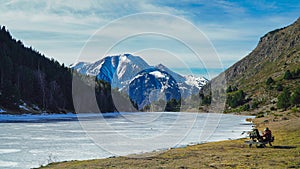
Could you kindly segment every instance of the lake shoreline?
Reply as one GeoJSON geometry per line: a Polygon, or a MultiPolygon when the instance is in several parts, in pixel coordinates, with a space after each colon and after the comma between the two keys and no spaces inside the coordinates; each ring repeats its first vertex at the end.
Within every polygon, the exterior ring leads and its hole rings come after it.
{"type": "Polygon", "coordinates": [[[300,162],[297,155],[300,149],[300,131],[298,130],[300,127],[300,112],[297,113],[286,115],[282,112],[277,113],[284,116],[278,120],[277,116],[270,115],[262,118],[255,118],[253,121],[257,128],[260,130],[267,126],[272,130],[275,137],[275,142],[273,143],[273,147],[268,147],[264,149],[254,148],[250,148],[244,144],[244,139],[232,140],[213,142],[173,149],[167,151],[153,156],[141,158],[119,157],[80,161],[73,161],[53,163],[41,168],[49,169],[56,168],[79,168],[83,167],[88,168],[155,168],[159,167],[166,168],[233,168],[263,168],[272,166],[272,168],[300,167],[300,162]]]}
{"type": "Polygon", "coordinates": [[[0,128],[6,132],[1,133],[1,141],[0,154],[6,154],[0,158],[0,168],[5,166],[13,168],[29,168],[36,167],[57,161],[85,160],[92,159],[101,159],[114,156],[144,156],[150,152],[151,156],[174,149],[188,147],[199,143],[240,138],[240,134],[251,127],[248,122],[244,125],[246,116],[228,115],[213,113],[164,112],[140,112],[138,113],[74,114],[55,114],[33,115],[29,114],[21,115],[0,115],[0,120],[6,120],[6,123],[0,122],[0,128]],[[78,116],[81,118],[73,120],[71,119],[78,116]],[[93,136],[95,130],[97,134],[93,136]],[[10,152],[14,147],[14,151],[10,152]]]}

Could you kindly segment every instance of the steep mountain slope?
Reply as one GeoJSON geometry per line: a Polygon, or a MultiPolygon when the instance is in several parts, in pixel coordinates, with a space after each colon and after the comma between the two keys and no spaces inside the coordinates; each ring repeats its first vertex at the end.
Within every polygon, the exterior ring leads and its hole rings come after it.
{"type": "Polygon", "coordinates": [[[260,39],[259,43],[255,49],[247,56],[229,68],[226,72],[227,77],[229,82],[234,82],[239,85],[242,81],[242,80],[246,80],[256,78],[258,81],[260,76],[264,76],[268,73],[272,74],[275,78],[282,75],[283,70],[292,69],[299,65],[300,35],[300,17],[296,22],[291,25],[287,27],[275,30],[268,33],[260,39]]]}
{"type": "Polygon", "coordinates": [[[247,101],[252,105],[255,102],[261,105],[261,107],[267,105],[275,105],[278,96],[281,92],[282,88],[288,87],[292,92],[299,84],[299,78],[296,77],[288,80],[284,78],[286,72],[290,71],[295,72],[300,68],[300,17],[297,21],[289,26],[269,32],[261,38],[256,48],[248,55],[244,58],[233,65],[219,76],[215,78],[212,82],[218,80],[225,73],[228,86],[233,86],[245,92],[247,101]]]}

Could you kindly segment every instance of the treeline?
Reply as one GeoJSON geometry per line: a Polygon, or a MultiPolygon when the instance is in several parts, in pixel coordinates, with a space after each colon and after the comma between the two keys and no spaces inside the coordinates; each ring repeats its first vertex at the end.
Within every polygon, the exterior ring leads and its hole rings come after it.
{"type": "Polygon", "coordinates": [[[98,80],[94,77],[93,76],[83,75],[76,72],[73,72],[73,100],[75,109],[77,113],[96,113],[100,112],[104,113],[109,112],[116,112],[117,110],[114,105],[113,102],[111,85],[109,83],[102,80],[98,80]]]}
{"type": "Polygon", "coordinates": [[[112,103],[114,102],[112,96],[112,91],[110,83],[100,80],[96,80],[95,93],[98,106],[101,112],[113,112],[117,111],[114,104],[112,103]]]}
{"type": "MultiPolygon", "coordinates": [[[[245,96],[246,98],[246,94],[243,90],[239,90],[236,86],[229,86],[226,91],[227,95],[227,97],[226,101],[227,105],[231,107],[232,108],[237,108],[239,106],[244,105],[242,104],[246,103],[245,96]]],[[[248,109],[248,106],[245,111],[249,110],[250,109],[250,105],[248,109]]]]}
{"type": "Polygon", "coordinates": [[[154,111],[171,112],[179,112],[181,109],[181,104],[182,100],[180,99],[178,100],[173,98],[167,101],[162,99],[161,99],[157,101],[151,102],[151,103],[146,105],[142,108],[139,109],[138,106],[138,104],[132,100],[130,100],[135,109],[135,110],[140,111],[154,111]]]}
{"type": "Polygon", "coordinates": [[[13,39],[9,32],[8,32],[4,26],[0,27],[0,81],[0,106],[9,109],[18,110],[20,104],[26,103],[38,106],[42,110],[56,111],[69,110],[73,111],[72,96],[71,86],[72,78],[71,70],[63,65],[61,65],[53,59],[50,60],[43,55],[31,48],[25,47],[21,41],[13,39]]]}

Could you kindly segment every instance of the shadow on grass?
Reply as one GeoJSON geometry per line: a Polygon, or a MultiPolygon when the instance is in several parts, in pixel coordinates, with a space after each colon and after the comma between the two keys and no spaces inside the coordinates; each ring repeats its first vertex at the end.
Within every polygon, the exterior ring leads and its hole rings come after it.
{"type": "Polygon", "coordinates": [[[298,147],[295,146],[273,146],[273,148],[278,149],[293,149],[298,147]]]}

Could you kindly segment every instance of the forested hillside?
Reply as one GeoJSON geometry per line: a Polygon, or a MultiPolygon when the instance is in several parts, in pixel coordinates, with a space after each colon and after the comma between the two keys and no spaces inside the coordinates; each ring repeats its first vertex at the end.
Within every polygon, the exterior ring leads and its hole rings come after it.
{"type": "Polygon", "coordinates": [[[30,111],[30,110],[39,112],[43,111],[56,112],[73,111],[72,96],[71,86],[72,78],[71,70],[53,59],[49,59],[35,50],[24,46],[21,41],[13,39],[13,38],[3,25],[0,32],[0,108],[14,112],[30,111]]]}

